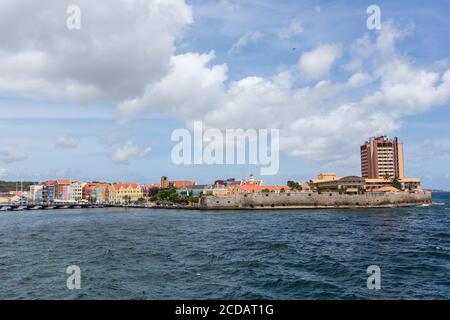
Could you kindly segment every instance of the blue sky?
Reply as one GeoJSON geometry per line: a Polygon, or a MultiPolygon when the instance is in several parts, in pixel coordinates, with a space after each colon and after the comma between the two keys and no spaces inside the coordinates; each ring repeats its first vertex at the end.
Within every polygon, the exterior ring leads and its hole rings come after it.
{"type": "Polygon", "coordinates": [[[138,5],[128,8],[129,15],[123,13],[123,1],[115,0],[109,6],[82,1],[69,1],[80,6],[82,11],[82,27],[78,34],[64,29],[66,2],[56,5],[44,0],[40,6],[24,0],[0,4],[0,35],[4,40],[0,45],[0,126],[0,179],[40,179],[67,178],[85,180],[157,182],[162,174],[175,179],[192,179],[202,183],[229,177],[242,178],[260,170],[252,165],[176,166],[171,162],[171,134],[175,129],[189,127],[193,120],[202,120],[213,128],[278,128],[283,139],[279,175],[264,177],[267,183],[281,184],[291,179],[308,180],[323,171],[333,171],[343,175],[359,174],[359,145],[372,134],[398,136],[405,145],[407,175],[421,177],[426,187],[450,189],[450,95],[445,76],[450,67],[450,19],[450,3],[439,1],[377,1],[382,13],[382,31],[368,30],[366,26],[368,1],[174,1],[164,7],[153,7],[153,15],[147,13],[138,5]],[[118,162],[114,157],[130,143],[136,150],[118,162]],[[28,16],[30,22],[18,26],[13,14],[19,12],[28,16]],[[356,74],[367,80],[349,88],[349,79],[356,74]],[[399,96],[389,91],[390,86],[405,91],[399,96]],[[127,22],[143,18],[143,23],[130,26],[127,22]],[[319,55],[319,63],[308,64],[312,58],[319,55]],[[118,24],[104,25],[115,17],[118,24]],[[55,19],[40,20],[46,15],[55,19]],[[359,59],[360,65],[351,64],[359,59]]]}

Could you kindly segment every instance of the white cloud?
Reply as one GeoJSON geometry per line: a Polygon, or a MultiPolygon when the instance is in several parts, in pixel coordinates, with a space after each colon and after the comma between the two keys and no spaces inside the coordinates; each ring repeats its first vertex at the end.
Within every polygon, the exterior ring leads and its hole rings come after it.
{"type": "Polygon", "coordinates": [[[75,3],[81,7],[82,30],[67,30],[65,22],[67,18],[66,9],[74,1],[64,0],[60,1],[44,0],[38,2],[29,0],[19,1],[3,0],[0,12],[0,87],[0,93],[20,95],[49,97],[55,99],[78,101],[116,100],[133,97],[142,92],[146,84],[155,81],[167,73],[171,57],[175,50],[174,41],[181,36],[183,29],[193,21],[191,9],[183,0],[121,0],[99,1],[79,0],[75,3]]]}
{"type": "Polygon", "coordinates": [[[124,146],[116,150],[113,154],[112,158],[114,163],[121,164],[129,164],[131,159],[134,158],[141,158],[145,157],[150,154],[151,150],[152,150],[151,147],[143,148],[142,149],[135,145],[130,141],[124,146]]]}
{"type": "Polygon", "coordinates": [[[353,74],[349,80],[348,81],[348,85],[352,87],[358,87],[366,85],[372,82],[372,77],[366,73],[358,72],[354,74],[353,74]]]}
{"type": "Polygon", "coordinates": [[[56,138],[56,146],[60,148],[69,149],[73,149],[78,147],[79,141],[76,139],[64,136],[60,136],[56,138]]]}
{"type": "Polygon", "coordinates": [[[12,147],[8,147],[8,148],[1,150],[0,151],[0,160],[4,163],[8,164],[16,162],[20,162],[26,160],[28,157],[26,153],[16,148],[12,147]]]}
{"type": "Polygon", "coordinates": [[[224,97],[224,82],[227,78],[227,69],[226,65],[217,65],[210,68],[208,66],[211,60],[215,57],[214,52],[207,54],[201,54],[189,53],[172,57],[169,74],[158,82],[152,85],[147,85],[144,96],[124,102],[120,105],[120,109],[125,116],[130,113],[138,113],[148,108],[173,115],[184,119],[189,118],[193,115],[200,116],[220,106],[224,97]]]}
{"type": "Polygon", "coordinates": [[[305,53],[300,57],[299,64],[299,68],[301,73],[304,78],[311,80],[318,80],[328,75],[331,68],[335,62],[342,54],[342,49],[341,45],[335,44],[326,44],[319,47],[311,51],[305,53]]]}
{"type": "MultiPolygon", "coordinates": [[[[344,163],[358,152],[359,144],[374,135],[395,133],[402,125],[404,116],[423,112],[434,106],[441,105],[450,101],[450,71],[438,70],[415,66],[410,59],[397,53],[393,39],[402,32],[387,24],[376,38],[364,37],[354,43],[364,43],[375,51],[352,53],[353,58],[361,61],[361,70],[352,74],[344,81],[334,83],[328,80],[322,80],[310,86],[298,87],[296,78],[305,76],[305,72],[298,74],[293,71],[286,71],[272,77],[249,77],[226,84],[227,74],[227,65],[213,65],[211,60],[215,57],[212,53],[202,55],[190,53],[173,57],[169,74],[157,83],[147,86],[145,93],[139,98],[127,101],[121,105],[121,110],[126,114],[131,112],[162,111],[188,121],[203,120],[205,125],[221,129],[234,128],[280,128],[282,150],[293,156],[298,156],[306,160],[330,163],[344,163]]],[[[324,45],[302,56],[307,76],[326,75],[334,62],[341,55],[342,47],[338,45],[324,45]]]]}
{"type": "Polygon", "coordinates": [[[298,35],[302,33],[303,33],[304,30],[301,22],[297,20],[291,20],[290,25],[281,29],[278,34],[279,38],[283,39],[287,39],[298,35]]]}
{"type": "MultiPolygon", "coordinates": [[[[357,151],[359,143],[376,134],[390,134],[399,129],[405,116],[427,111],[434,106],[446,104],[450,99],[450,72],[441,65],[417,66],[413,61],[396,50],[396,43],[410,32],[397,29],[390,23],[384,23],[381,32],[368,34],[355,41],[346,52],[341,44],[324,44],[302,54],[296,67],[269,77],[250,76],[234,81],[229,81],[227,64],[213,65],[214,52],[203,54],[193,52],[175,55],[175,41],[181,38],[184,28],[193,22],[191,8],[182,0],[145,0],[77,1],[82,9],[82,30],[69,32],[61,15],[72,1],[60,1],[2,0],[0,13],[0,94],[41,96],[55,99],[79,101],[106,100],[118,103],[121,114],[126,116],[147,112],[164,112],[184,121],[203,120],[206,125],[221,128],[280,128],[282,150],[305,160],[342,163],[357,151]],[[326,79],[340,56],[350,54],[345,70],[351,71],[347,78],[334,83],[326,79]],[[298,86],[298,78],[310,81],[308,85],[298,86]],[[17,23],[19,18],[25,19],[26,23],[17,23]]],[[[130,142],[112,153],[113,162],[127,164],[131,159],[146,156],[151,148],[142,149],[130,142]]],[[[6,163],[25,160],[27,154],[11,148],[0,151],[0,160],[6,163]]],[[[233,47],[235,52],[260,39],[262,35],[256,32],[245,35],[233,47]]],[[[300,34],[302,29],[298,21],[289,26],[290,34],[300,34]]],[[[230,14],[238,14],[234,7],[230,14]]]]}
{"type": "Polygon", "coordinates": [[[238,41],[233,44],[229,52],[230,53],[237,53],[241,51],[242,49],[251,44],[253,44],[260,40],[263,36],[260,32],[254,32],[252,33],[248,33],[242,36],[238,41]]]}

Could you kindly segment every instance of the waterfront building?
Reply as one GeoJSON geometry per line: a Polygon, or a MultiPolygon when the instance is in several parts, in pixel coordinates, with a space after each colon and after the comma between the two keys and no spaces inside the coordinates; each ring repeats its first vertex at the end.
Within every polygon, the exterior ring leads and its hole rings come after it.
{"type": "Polygon", "coordinates": [[[338,177],[334,174],[321,174],[317,179],[313,179],[310,184],[313,190],[319,192],[336,192],[340,194],[361,194],[365,192],[365,179],[360,177],[354,176],[338,177]]]}
{"type": "Polygon", "coordinates": [[[228,178],[230,179],[222,180],[217,180],[214,182],[214,186],[217,188],[221,187],[225,187],[232,186],[241,185],[242,181],[238,181],[234,178],[228,178]]]}
{"type": "Polygon", "coordinates": [[[83,198],[83,189],[86,184],[87,183],[81,182],[74,182],[70,185],[69,194],[69,201],[73,203],[76,203],[80,202],[83,198]]]}
{"type": "MultiPolygon", "coordinates": [[[[421,179],[417,178],[403,178],[401,179],[397,179],[398,186],[404,191],[422,191],[421,184],[421,179]]],[[[379,191],[387,186],[392,186],[393,181],[389,179],[365,179],[366,189],[368,191],[379,191]]]]}
{"type": "Polygon", "coordinates": [[[417,178],[387,179],[367,179],[353,176],[343,177],[339,177],[333,173],[326,173],[324,174],[320,174],[317,179],[312,179],[310,182],[311,190],[318,192],[327,192],[325,191],[344,193],[349,194],[354,193],[358,194],[366,192],[387,192],[410,191],[421,191],[421,180],[417,178]]]}
{"type": "Polygon", "coordinates": [[[55,183],[55,202],[69,202],[70,198],[70,189],[72,182],[71,180],[56,180],[55,183]]]}
{"type": "Polygon", "coordinates": [[[108,202],[109,200],[109,189],[110,185],[109,184],[101,183],[88,183],[83,186],[83,188],[82,199],[90,203],[99,204],[104,204],[108,202]]]}
{"type": "Polygon", "coordinates": [[[56,188],[56,181],[54,181],[50,180],[50,181],[45,182],[43,186],[42,195],[43,202],[47,204],[53,204],[55,200],[56,188]]]}
{"type": "Polygon", "coordinates": [[[3,204],[11,204],[23,202],[24,200],[23,196],[19,195],[18,192],[15,192],[12,191],[8,192],[4,192],[0,193],[0,203],[3,204]]]}
{"type": "Polygon", "coordinates": [[[273,193],[279,193],[286,192],[290,190],[289,186],[272,186],[250,185],[241,185],[239,186],[232,186],[227,188],[228,190],[228,194],[249,193],[260,193],[264,192],[273,193]]]}
{"type": "Polygon", "coordinates": [[[240,184],[242,186],[262,186],[263,184],[263,180],[256,179],[254,175],[252,174],[251,174],[248,180],[242,180],[240,184]]]}
{"type": "Polygon", "coordinates": [[[398,141],[398,138],[390,139],[385,136],[381,136],[372,138],[360,147],[361,157],[361,169],[362,177],[368,179],[374,179],[383,178],[389,176],[389,177],[401,179],[405,177],[404,171],[404,167],[403,144],[398,141]]]}
{"type": "Polygon", "coordinates": [[[193,181],[173,180],[175,181],[169,181],[169,188],[173,188],[177,189],[179,188],[190,187],[195,185],[195,182],[193,181]]]}
{"type": "Polygon", "coordinates": [[[144,195],[141,187],[138,183],[131,182],[127,183],[114,183],[109,186],[109,203],[116,204],[122,204],[131,202],[135,202],[144,197],[144,195]]]}
{"type": "Polygon", "coordinates": [[[162,176],[161,179],[161,184],[160,182],[161,189],[168,189],[170,187],[169,182],[169,178],[165,176],[162,176]]]}
{"type": "Polygon", "coordinates": [[[30,188],[29,196],[28,198],[30,202],[35,203],[39,203],[43,201],[43,185],[31,185],[30,188]]]}
{"type": "Polygon", "coordinates": [[[177,194],[181,197],[199,197],[205,194],[205,190],[212,190],[212,187],[209,185],[191,185],[193,186],[188,186],[176,189],[177,194]]]}

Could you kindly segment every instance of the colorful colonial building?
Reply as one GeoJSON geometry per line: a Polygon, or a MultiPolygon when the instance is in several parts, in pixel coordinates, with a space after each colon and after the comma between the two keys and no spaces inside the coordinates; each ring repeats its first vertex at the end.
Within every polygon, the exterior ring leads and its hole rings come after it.
{"type": "Polygon", "coordinates": [[[109,186],[109,203],[114,204],[120,204],[132,202],[136,202],[144,196],[141,186],[137,183],[130,182],[132,183],[114,183],[109,186]]]}

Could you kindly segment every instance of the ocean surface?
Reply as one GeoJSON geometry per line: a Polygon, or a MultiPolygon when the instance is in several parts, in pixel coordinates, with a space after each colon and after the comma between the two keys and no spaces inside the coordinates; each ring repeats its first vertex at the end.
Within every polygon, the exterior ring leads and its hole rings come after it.
{"type": "Polygon", "coordinates": [[[204,212],[139,209],[92,209],[14,212],[0,212],[0,299],[450,299],[450,194],[436,193],[433,198],[437,205],[411,208],[391,209],[261,211],[204,212]],[[77,264],[81,270],[81,290],[68,290],[66,284],[67,278],[66,267],[77,264]],[[370,264],[381,267],[381,290],[368,290],[367,285],[367,268],[370,264]]]}

